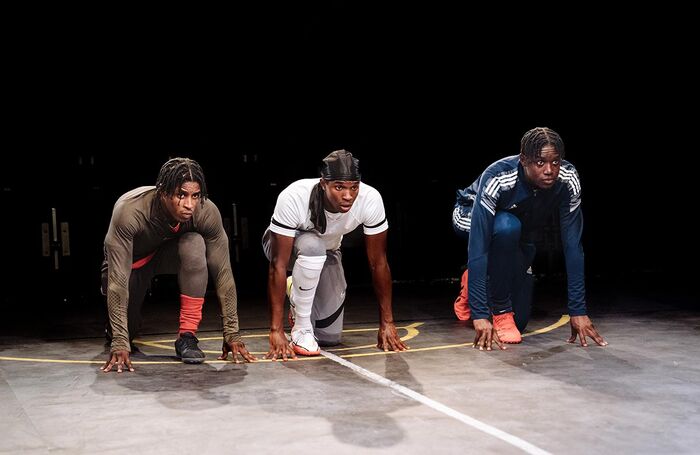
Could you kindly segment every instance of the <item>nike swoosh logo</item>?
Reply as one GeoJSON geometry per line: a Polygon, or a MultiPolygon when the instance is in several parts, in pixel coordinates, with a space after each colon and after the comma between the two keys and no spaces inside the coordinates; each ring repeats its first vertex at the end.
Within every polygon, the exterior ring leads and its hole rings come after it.
{"type": "Polygon", "coordinates": [[[299,289],[302,291],[308,291],[313,289],[315,287],[313,287],[306,289],[305,289],[300,286],[299,285],[299,289]]]}

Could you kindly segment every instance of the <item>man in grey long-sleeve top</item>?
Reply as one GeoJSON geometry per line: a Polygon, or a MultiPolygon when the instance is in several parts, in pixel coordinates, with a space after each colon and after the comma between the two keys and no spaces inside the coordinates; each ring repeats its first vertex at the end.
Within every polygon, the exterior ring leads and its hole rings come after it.
{"type": "Polygon", "coordinates": [[[176,355],[186,363],[203,363],[205,355],[198,347],[198,340],[195,335],[202,316],[202,309],[209,273],[214,278],[217,295],[221,305],[224,338],[221,359],[225,359],[231,351],[234,361],[239,362],[239,356],[248,361],[257,360],[247,350],[239,334],[236,287],[231,268],[227,236],[224,230],[220,213],[215,204],[207,198],[206,185],[202,169],[196,161],[186,158],[173,158],[162,166],[155,186],[140,187],[126,193],[116,202],[104,245],[105,257],[102,267],[102,289],[107,298],[109,317],[108,337],[111,341],[110,358],[100,369],[108,373],[115,365],[119,373],[124,368],[134,372],[130,358],[131,341],[138,331],[142,304],[153,277],[159,274],[177,274],[180,291],[180,320],[179,337],[175,343],[176,355]]]}

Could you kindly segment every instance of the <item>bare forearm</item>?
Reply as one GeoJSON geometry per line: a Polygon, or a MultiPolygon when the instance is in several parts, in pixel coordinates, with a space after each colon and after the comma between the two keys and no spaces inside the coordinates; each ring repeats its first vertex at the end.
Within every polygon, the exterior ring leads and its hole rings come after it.
{"type": "Polygon", "coordinates": [[[270,264],[269,268],[268,285],[268,297],[270,316],[270,327],[271,331],[279,331],[283,330],[284,302],[286,291],[286,273],[284,269],[270,264]]]}
{"type": "Polygon", "coordinates": [[[380,318],[381,323],[393,323],[392,300],[392,285],[391,272],[388,263],[384,262],[382,264],[372,267],[371,268],[373,285],[377,299],[379,304],[380,318]]]}

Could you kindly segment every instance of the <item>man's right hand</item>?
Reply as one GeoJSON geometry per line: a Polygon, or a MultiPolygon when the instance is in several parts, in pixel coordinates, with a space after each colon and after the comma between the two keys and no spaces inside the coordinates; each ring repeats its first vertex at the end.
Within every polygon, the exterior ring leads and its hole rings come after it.
{"type": "Polygon", "coordinates": [[[122,373],[124,367],[128,368],[128,371],[133,372],[134,370],[130,359],[130,355],[129,351],[123,350],[111,352],[110,359],[99,369],[106,373],[111,371],[116,364],[117,369],[117,373],[122,373]]]}
{"type": "Polygon", "coordinates": [[[487,319],[476,319],[473,321],[476,334],[473,347],[481,350],[485,350],[489,351],[492,350],[492,344],[494,340],[500,349],[505,350],[506,346],[501,341],[496,330],[494,328],[491,322],[487,319]]]}
{"type": "Polygon", "coordinates": [[[293,359],[297,359],[296,355],[289,342],[288,342],[283,330],[271,330],[269,337],[270,349],[265,356],[265,359],[270,359],[274,361],[281,358],[283,361],[287,361],[289,358],[293,359]]]}

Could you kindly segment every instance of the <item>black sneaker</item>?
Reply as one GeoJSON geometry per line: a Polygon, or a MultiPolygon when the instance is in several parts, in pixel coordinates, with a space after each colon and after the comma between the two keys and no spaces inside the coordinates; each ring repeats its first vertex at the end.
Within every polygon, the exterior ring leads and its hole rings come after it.
{"type": "Polygon", "coordinates": [[[205,355],[198,347],[198,340],[192,332],[183,332],[175,342],[175,348],[177,357],[181,359],[184,363],[193,364],[199,364],[205,361],[205,355]]]}

